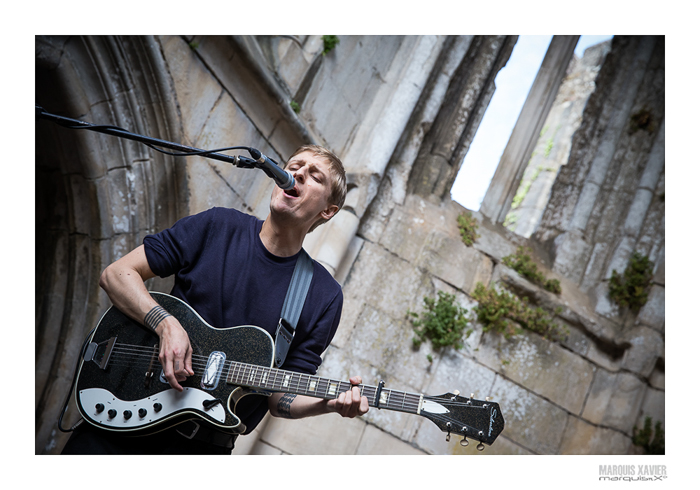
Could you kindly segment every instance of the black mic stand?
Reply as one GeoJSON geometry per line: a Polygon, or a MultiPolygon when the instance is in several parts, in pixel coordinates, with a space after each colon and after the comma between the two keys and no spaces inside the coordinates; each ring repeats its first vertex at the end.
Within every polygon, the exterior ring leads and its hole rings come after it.
{"type": "Polygon", "coordinates": [[[201,156],[226,162],[238,167],[247,168],[260,168],[272,177],[269,171],[256,160],[238,155],[233,156],[216,153],[220,151],[242,149],[250,152],[251,148],[242,146],[223,148],[212,150],[203,150],[163,140],[137,134],[115,126],[103,125],[97,125],[48,113],[41,106],[35,105],[36,119],[45,119],[70,129],[86,129],[143,143],[153,149],[174,156],[201,156]],[[183,153],[172,153],[161,150],[156,147],[169,148],[183,153]]]}

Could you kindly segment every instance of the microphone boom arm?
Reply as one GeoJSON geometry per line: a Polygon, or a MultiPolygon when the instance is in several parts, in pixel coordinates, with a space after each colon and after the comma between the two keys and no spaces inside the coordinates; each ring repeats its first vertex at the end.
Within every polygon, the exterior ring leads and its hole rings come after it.
{"type": "Polygon", "coordinates": [[[154,138],[130,132],[124,129],[114,126],[97,125],[82,121],[52,114],[47,112],[41,107],[37,105],[35,108],[37,119],[45,119],[53,122],[59,125],[72,129],[86,129],[143,143],[157,151],[161,151],[156,146],[184,152],[180,155],[166,152],[165,153],[175,156],[201,156],[226,162],[238,167],[247,168],[261,168],[269,174],[265,168],[255,160],[237,155],[234,156],[217,153],[217,151],[237,149],[251,150],[249,147],[234,147],[215,150],[204,150],[172,142],[154,138]]]}

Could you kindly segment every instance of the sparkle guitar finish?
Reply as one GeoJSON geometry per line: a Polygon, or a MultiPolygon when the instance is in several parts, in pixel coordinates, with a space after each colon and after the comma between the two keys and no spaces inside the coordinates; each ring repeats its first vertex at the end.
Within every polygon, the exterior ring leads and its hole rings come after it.
{"type": "MultiPolygon", "coordinates": [[[[349,381],[342,381],[272,368],[274,351],[274,339],[264,330],[255,326],[241,326],[222,329],[211,328],[189,305],[174,297],[160,293],[151,293],[154,299],[179,320],[188,333],[193,352],[192,365],[195,374],[182,383],[183,393],[172,389],[164,378],[158,357],[159,349],[157,335],[131,320],[113,306],[105,313],[91,337],[82,359],[75,387],[76,403],[84,419],[93,425],[111,431],[140,435],[160,431],[191,419],[208,422],[222,431],[234,434],[244,433],[245,427],[236,414],[236,403],[245,395],[268,395],[273,392],[287,392],[331,400],[351,388],[349,381]]],[[[431,420],[445,433],[463,436],[462,445],[468,444],[467,438],[480,441],[479,449],[483,449],[483,443],[491,445],[505,427],[498,403],[467,398],[448,393],[436,397],[387,389],[381,381],[379,386],[358,385],[362,395],[367,397],[372,407],[422,415],[431,420]]]]}

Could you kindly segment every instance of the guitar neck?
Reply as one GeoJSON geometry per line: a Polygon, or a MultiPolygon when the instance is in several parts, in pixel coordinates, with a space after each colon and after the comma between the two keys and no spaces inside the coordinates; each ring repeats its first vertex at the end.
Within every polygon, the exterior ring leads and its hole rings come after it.
{"type": "Polygon", "coordinates": [[[228,371],[226,378],[227,383],[264,391],[292,393],[329,400],[338,398],[343,393],[356,386],[360,389],[361,396],[367,396],[370,407],[419,414],[424,395],[387,389],[382,386],[358,385],[353,385],[348,381],[342,381],[272,368],[269,368],[232,361],[227,363],[228,371]]]}

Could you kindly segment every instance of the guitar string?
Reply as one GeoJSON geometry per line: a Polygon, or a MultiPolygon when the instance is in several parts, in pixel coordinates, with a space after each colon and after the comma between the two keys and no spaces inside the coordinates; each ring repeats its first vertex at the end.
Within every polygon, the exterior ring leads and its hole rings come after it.
{"type": "MultiPolygon", "coordinates": [[[[263,372],[269,369],[268,373],[279,374],[279,372],[263,366],[243,365],[232,361],[229,365],[229,372],[243,366],[238,376],[240,380],[239,384],[252,385],[263,389],[263,372]],[[253,375],[252,383],[246,382],[245,378],[249,378],[253,375]],[[252,373],[261,370],[260,374],[252,373]]],[[[380,404],[379,408],[384,408],[413,412],[417,410],[420,395],[394,390],[388,390],[388,401],[384,404],[380,404]],[[392,394],[400,396],[404,395],[401,401],[392,399],[392,394]],[[406,410],[406,402],[411,408],[406,410]],[[415,406],[416,410],[411,409],[415,406]]],[[[144,363],[150,362],[154,355],[153,349],[139,346],[125,347],[121,344],[113,350],[113,365],[132,364],[129,359],[122,359],[125,355],[132,358],[140,353],[144,363]]],[[[287,388],[291,391],[306,393],[318,393],[319,390],[310,390],[302,387],[302,383],[308,385],[310,381],[315,380],[312,376],[301,373],[291,375],[299,378],[296,383],[296,388],[282,384],[278,384],[277,380],[273,381],[271,386],[264,386],[270,389],[283,391],[283,388],[287,388]]],[[[457,407],[462,406],[476,408],[480,407],[472,405],[434,397],[425,397],[424,399],[434,400],[448,406],[457,407]]],[[[194,355],[193,360],[193,368],[203,367],[205,370],[208,357],[194,355]],[[197,365],[198,359],[204,365],[197,365]]],[[[339,388],[338,393],[346,392],[351,385],[346,382],[336,381],[339,388]]],[[[376,388],[368,385],[360,385],[360,388],[365,388],[369,391],[375,391],[368,396],[376,395],[376,388]]],[[[315,378],[317,384],[326,381],[322,378],[315,378]]],[[[325,382],[329,385],[333,380],[325,382]]],[[[195,375],[200,374],[195,371],[195,375]]]]}
{"type": "MultiPolygon", "coordinates": [[[[262,385],[264,373],[267,369],[268,378],[270,374],[279,375],[282,371],[262,366],[248,365],[230,361],[228,367],[227,381],[232,371],[239,370],[239,374],[234,376],[240,380],[237,384],[251,385],[265,389],[262,385]],[[252,383],[248,383],[252,374],[252,383]]],[[[316,377],[302,373],[293,373],[289,376],[300,378],[296,382],[296,389],[292,386],[286,386],[275,379],[269,389],[282,391],[286,388],[297,392],[317,394],[320,390],[310,390],[301,385],[308,385],[314,379],[317,385],[324,384],[336,384],[338,396],[349,389],[352,385],[348,382],[327,379],[316,377]]],[[[110,360],[111,365],[131,365],[131,358],[140,358],[144,364],[151,362],[155,356],[155,349],[150,347],[136,346],[131,346],[124,344],[115,344],[110,360]]],[[[419,405],[420,395],[408,392],[387,389],[387,403],[382,403],[377,407],[408,412],[416,412],[419,405]],[[397,396],[402,399],[396,401],[397,396]]],[[[205,372],[209,356],[193,355],[193,371],[201,366],[205,372]]],[[[377,393],[377,388],[369,385],[359,385],[361,389],[365,389],[369,392],[374,392],[363,396],[373,397],[377,393]]],[[[424,397],[424,399],[434,399],[444,404],[447,400],[430,397],[424,397]]],[[[451,402],[453,406],[459,405],[451,402]]],[[[195,375],[200,374],[195,370],[195,375]]]]}

